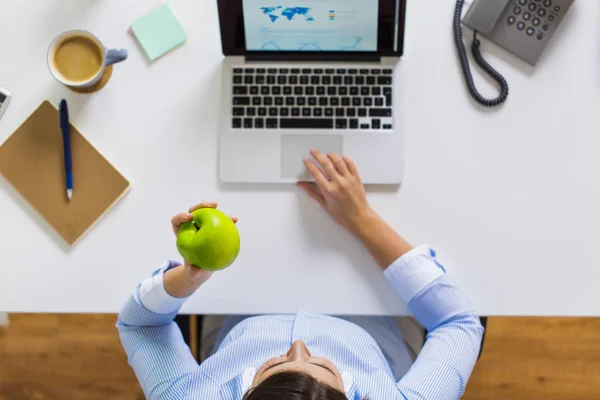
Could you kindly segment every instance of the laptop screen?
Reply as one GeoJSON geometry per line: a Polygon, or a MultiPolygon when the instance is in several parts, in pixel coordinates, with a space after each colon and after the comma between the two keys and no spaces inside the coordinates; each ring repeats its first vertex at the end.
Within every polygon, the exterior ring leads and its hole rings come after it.
{"type": "Polygon", "coordinates": [[[275,5],[265,6],[265,0],[243,0],[243,14],[245,29],[246,47],[247,51],[366,51],[377,52],[378,10],[379,2],[362,0],[317,0],[297,2],[278,0],[275,5]]]}
{"type": "Polygon", "coordinates": [[[401,56],[403,51],[405,10],[406,0],[305,0],[301,1],[283,0],[218,0],[223,51],[224,55],[247,55],[284,56],[293,53],[298,57],[320,54],[338,56],[344,54],[350,57],[354,54],[358,56],[370,54],[384,56],[401,56]]]}

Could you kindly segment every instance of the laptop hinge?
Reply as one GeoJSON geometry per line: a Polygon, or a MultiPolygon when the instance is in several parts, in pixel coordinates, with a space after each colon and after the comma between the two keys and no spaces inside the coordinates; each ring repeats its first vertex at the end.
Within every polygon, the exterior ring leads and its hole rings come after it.
{"type": "Polygon", "coordinates": [[[244,57],[246,61],[283,61],[306,62],[381,62],[381,56],[378,54],[369,53],[361,54],[351,53],[353,54],[343,53],[305,53],[301,54],[295,53],[264,53],[248,54],[244,57]]]}

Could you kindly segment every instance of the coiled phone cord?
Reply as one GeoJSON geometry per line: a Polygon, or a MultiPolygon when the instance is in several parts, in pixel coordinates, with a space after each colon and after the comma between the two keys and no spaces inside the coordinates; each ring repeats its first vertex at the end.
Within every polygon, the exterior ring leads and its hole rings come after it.
{"type": "Polygon", "coordinates": [[[479,104],[488,107],[493,107],[498,106],[506,101],[509,93],[509,88],[508,83],[504,77],[492,67],[489,63],[485,61],[481,53],[480,48],[481,43],[477,38],[477,31],[474,31],[474,35],[471,48],[472,54],[477,64],[493,78],[500,86],[500,95],[494,99],[488,99],[482,96],[476,88],[470,68],[468,59],[463,41],[463,34],[461,22],[462,12],[464,4],[464,0],[457,0],[454,18],[454,33],[457,50],[466,84],[471,95],[479,104]]]}

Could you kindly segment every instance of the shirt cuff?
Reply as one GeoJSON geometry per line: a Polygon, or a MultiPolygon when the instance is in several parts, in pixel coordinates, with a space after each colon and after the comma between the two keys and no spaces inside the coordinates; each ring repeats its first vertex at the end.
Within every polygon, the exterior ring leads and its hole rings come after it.
{"type": "Polygon", "coordinates": [[[157,314],[169,314],[178,311],[187,299],[188,298],[177,298],[172,296],[165,290],[163,282],[164,274],[167,271],[180,265],[180,263],[175,261],[167,261],[160,269],[154,272],[152,276],[146,279],[140,284],[139,291],[140,300],[147,309],[157,314]]]}
{"type": "Polygon", "coordinates": [[[435,251],[428,246],[423,245],[413,249],[399,258],[394,262],[384,271],[384,275],[407,304],[411,300],[422,290],[445,273],[444,268],[437,262],[435,251]]]}

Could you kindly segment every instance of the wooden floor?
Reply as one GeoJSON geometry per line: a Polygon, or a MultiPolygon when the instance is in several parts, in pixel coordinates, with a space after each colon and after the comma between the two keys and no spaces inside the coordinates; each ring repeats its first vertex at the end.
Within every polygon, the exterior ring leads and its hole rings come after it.
{"type": "MultiPolygon", "coordinates": [[[[12,314],[9,328],[0,328],[0,400],[51,399],[70,400],[106,399],[117,400],[136,400],[144,398],[133,373],[128,366],[114,326],[116,315],[18,315],[12,314]]],[[[484,354],[473,375],[464,398],[470,400],[504,399],[519,400],[593,400],[600,399],[600,319],[560,318],[490,318],[484,354]]]]}

